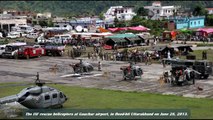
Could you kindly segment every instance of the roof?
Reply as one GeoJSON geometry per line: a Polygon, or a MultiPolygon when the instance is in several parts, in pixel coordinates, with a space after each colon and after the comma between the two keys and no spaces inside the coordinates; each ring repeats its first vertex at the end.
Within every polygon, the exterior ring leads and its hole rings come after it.
{"type": "Polygon", "coordinates": [[[122,42],[126,42],[128,41],[122,38],[111,38],[108,40],[111,40],[115,42],[115,43],[122,42]]]}
{"type": "Polygon", "coordinates": [[[162,51],[168,48],[167,46],[155,46],[151,48],[153,49],[151,50],[158,51],[162,51]]]}
{"type": "Polygon", "coordinates": [[[126,38],[127,40],[132,41],[143,40],[142,38],[138,37],[132,37],[130,38],[126,38]]]}
{"type": "Polygon", "coordinates": [[[206,10],[213,10],[213,8],[206,8],[206,10]]]}
{"type": "Polygon", "coordinates": [[[105,37],[108,38],[126,38],[137,37],[137,35],[133,34],[114,34],[116,35],[105,37]]]}

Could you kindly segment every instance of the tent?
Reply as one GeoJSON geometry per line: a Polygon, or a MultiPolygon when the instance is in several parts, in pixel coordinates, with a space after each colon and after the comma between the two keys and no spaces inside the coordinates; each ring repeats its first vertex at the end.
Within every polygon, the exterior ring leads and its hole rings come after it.
{"type": "Polygon", "coordinates": [[[135,27],[128,27],[128,30],[139,31],[146,31],[151,30],[143,26],[137,26],[135,27]]]}
{"type": "Polygon", "coordinates": [[[115,32],[128,30],[137,31],[142,31],[142,32],[150,30],[150,29],[147,28],[143,26],[139,25],[140,26],[132,27],[122,27],[112,28],[108,28],[108,30],[112,31],[110,32],[115,32]]]}
{"type": "Polygon", "coordinates": [[[213,33],[213,28],[200,28],[196,30],[199,31],[206,32],[207,34],[212,33],[213,33]]]}
{"type": "Polygon", "coordinates": [[[110,30],[112,32],[124,31],[127,30],[127,27],[119,27],[121,28],[117,27],[119,28],[108,28],[108,30],[110,30]]]}
{"type": "Polygon", "coordinates": [[[100,27],[97,29],[101,32],[100,33],[110,32],[109,31],[101,27],[100,27]]]}

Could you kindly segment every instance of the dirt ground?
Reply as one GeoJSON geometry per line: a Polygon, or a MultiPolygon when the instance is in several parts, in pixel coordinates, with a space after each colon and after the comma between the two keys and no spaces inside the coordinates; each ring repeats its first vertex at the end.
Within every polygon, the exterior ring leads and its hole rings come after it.
{"type": "Polygon", "coordinates": [[[213,76],[211,76],[206,80],[196,80],[195,85],[186,86],[178,87],[173,87],[168,84],[160,84],[158,80],[164,71],[169,70],[170,66],[163,68],[163,65],[157,64],[146,65],[143,63],[138,63],[138,65],[142,67],[144,73],[141,78],[139,78],[135,81],[123,81],[122,75],[122,71],[120,69],[121,66],[127,66],[128,64],[127,62],[115,61],[101,61],[103,67],[102,71],[98,71],[97,68],[98,61],[96,61],[89,59],[84,60],[94,65],[95,71],[93,71],[91,75],[86,75],[79,77],[71,77],[70,74],[73,74],[73,69],[68,65],[80,61],[76,59],[72,59],[68,57],[49,57],[45,56],[40,58],[33,58],[29,60],[21,59],[22,60],[8,59],[0,59],[0,83],[9,82],[22,82],[24,81],[33,83],[36,78],[35,76],[38,71],[41,78],[39,79],[54,82],[68,83],[65,85],[78,86],[92,88],[96,88],[116,90],[129,91],[143,91],[153,93],[170,94],[188,97],[192,97],[203,98],[201,97],[213,98],[213,76]],[[53,67],[57,63],[58,69],[56,73],[52,72],[49,68],[53,67]],[[197,88],[198,86],[204,89],[202,91],[198,91],[197,88]]]}

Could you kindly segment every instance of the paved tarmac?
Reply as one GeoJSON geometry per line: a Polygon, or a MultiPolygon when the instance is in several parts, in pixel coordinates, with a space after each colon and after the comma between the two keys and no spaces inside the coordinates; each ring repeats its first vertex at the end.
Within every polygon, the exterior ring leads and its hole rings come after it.
{"type": "Polygon", "coordinates": [[[40,58],[33,58],[29,60],[21,59],[22,60],[8,59],[0,59],[0,83],[9,82],[22,82],[24,81],[34,83],[36,73],[39,72],[40,74],[40,79],[48,81],[55,82],[67,83],[66,85],[74,86],[78,86],[90,88],[96,88],[116,90],[129,91],[142,91],[152,93],[169,94],[187,97],[206,98],[213,98],[213,76],[211,76],[206,80],[196,80],[196,85],[190,85],[179,87],[173,87],[169,84],[165,84],[161,85],[158,81],[159,77],[161,76],[163,72],[169,70],[170,66],[163,68],[163,65],[157,64],[146,65],[143,63],[138,63],[138,65],[142,67],[144,73],[141,78],[139,78],[135,81],[123,81],[122,75],[122,71],[120,69],[121,66],[127,66],[128,64],[127,62],[115,61],[101,61],[103,66],[103,71],[98,71],[97,69],[98,61],[85,59],[86,62],[92,63],[96,70],[92,72],[92,75],[86,75],[79,77],[70,77],[73,75],[73,71],[69,64],[77,63],[79,60],[66,57],[49,57],[45,56],[40,58]],[[49,68],[55,66],[57,64],[58,68],[57,73],[51,72],[49,68]],[[198,91],[197,86],[203,88],[203,91],[198,91]]]}

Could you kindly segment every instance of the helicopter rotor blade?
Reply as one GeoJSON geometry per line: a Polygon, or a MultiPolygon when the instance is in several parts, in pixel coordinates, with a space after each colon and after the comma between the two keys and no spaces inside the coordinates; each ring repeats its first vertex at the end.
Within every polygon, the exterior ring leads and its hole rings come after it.
{"type": "Polygon", "coordinates": [[[21,84],[16,84],[4,85],[0,86],[0,88],[15,87],[20,86],[24,86],[33,85],[33,83],[25,83],[21,84]]]}

